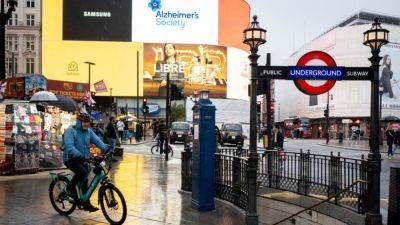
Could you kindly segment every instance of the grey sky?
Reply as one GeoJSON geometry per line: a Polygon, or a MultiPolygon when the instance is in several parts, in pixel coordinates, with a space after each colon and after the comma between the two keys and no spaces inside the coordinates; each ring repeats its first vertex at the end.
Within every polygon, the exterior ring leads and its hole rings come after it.
{"type": "Polygon", "coordinates": [[[261,26],[267,30],[267,42],[261,49],[259,53],[262,56],[259,61],[260,64],[265,64],[265,56],[266,52],[270,52],[272,56],[272,65],[279,65],[293,53],[293,50],[299,48],[306,42],[311,40],[352,15],[362,10],[380,13],[400,17],[400,0],[330,0],[332,1],[323,0],[247,0],[251,7],[251,15],[258,15],[261,26]]]}

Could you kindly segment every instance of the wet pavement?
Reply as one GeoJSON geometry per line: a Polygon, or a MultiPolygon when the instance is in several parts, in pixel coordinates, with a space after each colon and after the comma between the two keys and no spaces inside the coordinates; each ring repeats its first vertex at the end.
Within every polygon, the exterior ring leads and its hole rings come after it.
{"type": "MultiPolygon", "coordinates": [[[[144,225],[177,224],[182,225],[238,225],[245,224],[243,215],[236,209],[216,201],[216,210],[212,212],[205,212],[201,213],[191,209],[190,204],[191,198],[190,194],[182,194],[178,192],[180,188],[180,159],[174,158],[167,162],[158,155],[126,153],[121,161],[116,163],[110,178],[122,192],[126,200],[128,208],[128,216],[125,224],[144,225]]],[[[50,178],[45,172],[40,174],[12,177],[0,177],[0,224],[8,225],[15,224],[21,225],[26,224],[37,225],[54,224],[107,224],[101,212],[90,213],[77,210],[68,217],[58,215],[51,205],[48,192],[50,178]]],[[[127,147],[127,152],[139,152],[149,148],[145,146],[141,147],[127,147]]],[[[92,195],[92,203],[97,203],[97,192],[92,195]]],[[[177,156],[180,150],[177,146],[177,156]]]]}

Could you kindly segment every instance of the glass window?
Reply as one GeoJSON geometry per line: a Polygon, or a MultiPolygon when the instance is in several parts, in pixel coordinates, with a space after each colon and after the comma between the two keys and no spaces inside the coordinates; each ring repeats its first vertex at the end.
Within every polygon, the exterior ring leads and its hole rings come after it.
{"type": "Polygon", "coordinates": [[[11,58],[6,58],[6,72],[8,76],[11,76],[16,74],[17,72],[17,59],[14,55],[14,60],[11,58]],[[14,66],[12,65],[14,62],[14,66]]]}
{"type": "Polygon", "coordinates": [[[35,0],[26,0],[26,7],[30,8],[34,8],[35,6],[35,0]]]}
{"type": "Polygon", "coordinates": [[[190,129],[190,125],[186,123],[172,123],[172,129],[177,130],[188,130],[190,129]]]}
{"type": "Polygon", "coordinates": [[[226,124],[225,126],[224,124],[223,130],[228,131],[242,131],[242,126],[239,124],[226,124]]]}
{"type": "Polygon", "coordinates": [[[12,26],[17,26],[18,24],[18,14],[12,14],[10,18],[7,22],[7,25],[12,26]]]}
{"type": "Polygon", "coordinates": [[[18,14],[13,14],[14,21],[14,25],[17,26],[18,24],[18,14]]]}
{"type": "Polygon", "coordinates": [[[27,58],[26,61],[26,73],[29,74],[33,74],[34,72],[34,67],[35,65],[34,58],[27,58]]]}
{"type": "Polygon", "coordinates": [[[35,18],[33,14],[27,14],[26,17],[26,22],[27,26],[34,26],[35,24],[34,18],[35,20],[35,18]]]}
{"type": "Polygon", "coordinates": [[[7,35],[6,37],[6,41],[5,46],[6,50],[11,51],[18,51],[18,36],[16,35],[7,35]]]}
{"type": "Polygon", "coordinates": [[[13,24],[13,17],[12,19],[13,15],[7,22],[7,25],[12,26],[13,24]]]}
{"type": "Polygon", "coordinates": [[[35,49],[35,36],[31,35],[27,36],[25,36],[26,47],[26,51],[34,51],[35,49]]]}

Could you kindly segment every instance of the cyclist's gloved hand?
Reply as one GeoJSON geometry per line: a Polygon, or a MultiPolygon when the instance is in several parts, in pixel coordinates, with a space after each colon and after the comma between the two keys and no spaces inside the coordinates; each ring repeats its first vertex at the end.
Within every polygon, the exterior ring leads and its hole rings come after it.
{"type": "Polygon", "coordinates": [[[85,160],[83,156],[81,155],[79,155],[73,158],[75,161],[81,162],[84,162],[85,160]]]}
{"type": "Polygon", "coordinates": [[[108,147],[107,151],[112,154],[114,153],[114,148],[113,150],[112,146],[108,146],[108,147]]]}

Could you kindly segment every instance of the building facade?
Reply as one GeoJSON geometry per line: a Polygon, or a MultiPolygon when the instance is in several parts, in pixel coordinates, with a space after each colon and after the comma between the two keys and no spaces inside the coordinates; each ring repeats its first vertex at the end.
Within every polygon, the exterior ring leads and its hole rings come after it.
{"type": "MultiPolygon", "coordinates": [[[[290,65],[295,65],[301,56],[310,51],[317,50],[326,52],[332,56],[338,66],[367,67],[371,65],[368,59],[371,55],[369,48],[363,45],[363,32],[370,29],[374,17],[379,17],[383,27],[389,30],[389,39],[390,43],[382,47],[380,55],[382,55],[380,80],[383,90],[381,94],[382,119],[397,120],[400,116],[400,88],[399,84],[400,78],[400,18],[366,12],[359,12],[303,46],[302,48],[292,54],[285,64],[290,65]],[[385,67],[392,75],[382,72],[385,67]]],[[[329,119],[331,136],[336,137],[337,132],[342,131],[348,137],[358,130],[363,137],[368,137],[369,133],[370,101],[370,81],[338,81],[329,93],[313,96],[306,95],[297,90],[293,81],[276,81],[276,97],[280,112],[275,111],[275,118],[280,118],[281,122],[295,118],[308,118],[305,128],[310,130],[313,138],[320,137],[325,133],[325,122],[324,111],[327,107],[327,102],[329,97],[329,119]]],[[[313,60],[307,65],[324,66],[321,60],[313,60]]],[[[322,81],[308,81],[309,84],[320,85],[322,81]]]]}
{"type": "Polygon", "coordinates": [[[157,117],[164,117],[166,77],[168,73],[172,83],[182,90],[185,97],[192,95],[194,91],[208,89],[212,98],[231,98],[248,100],[247,88],[250,71],[248,57],[248,46],[242,43],[243,30],[249,26],[250,14],[250,5],[245,0],[188,0],[134,1],[130,0],[106,1],[89,0],[73,1],[52,0],[43,2],[42,65],[42,74],[49,79],[83,83],[90,83],[91,91],[95,92],[95,101],[107,106],[116,101],[119,108],[135,113],[140,109],[144,97],[158,112],[157,117]],[[94,63],[89,74],[88,61],[94,63]],[[102,85],[102,90],[95,89],[99,81],[102,85]]]}
{"type": "Polygon", "coordinates": [[[6,26],[6,38],[5,43],[6,55],[5,59],[6,69],[6,77],[21,76],[28,74],[40,74],[41,72],[41,16],[41,0],[18,0],[18,5],[12,15],[6,26]]]}

